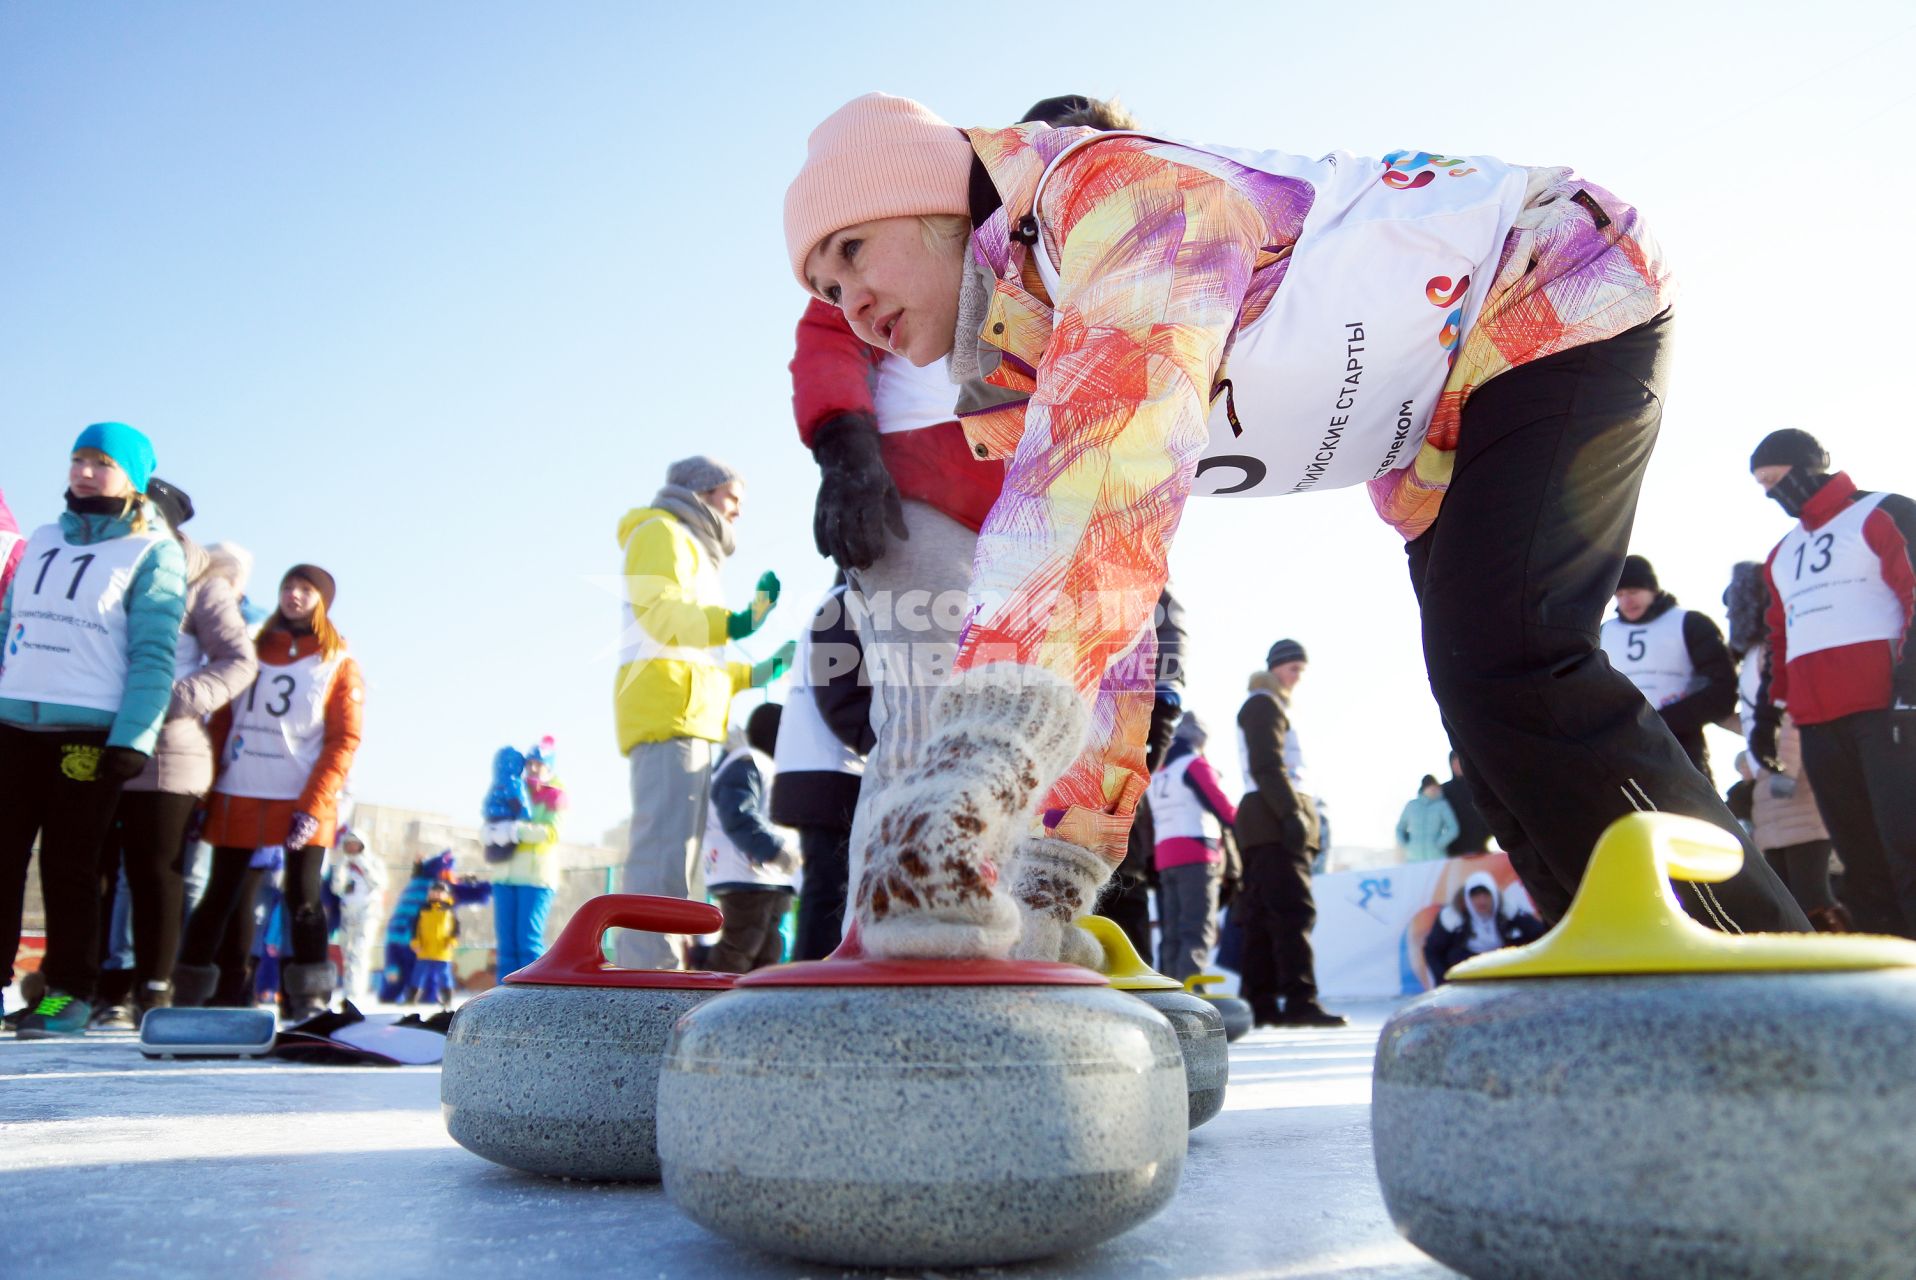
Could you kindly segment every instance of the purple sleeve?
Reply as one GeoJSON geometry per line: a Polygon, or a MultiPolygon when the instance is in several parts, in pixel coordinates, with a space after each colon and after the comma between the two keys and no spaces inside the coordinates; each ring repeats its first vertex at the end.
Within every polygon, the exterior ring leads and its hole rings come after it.
{"type": "Polygon", "coordinates": [[[1208,760],[1200,755],[1193,758],[1185,773],[1185,780],[1197,793],[1203,803],[1226,825],[1234,825],[1236,817],[1236,808],[1223,792],[1218,775],[1208,760]]]}

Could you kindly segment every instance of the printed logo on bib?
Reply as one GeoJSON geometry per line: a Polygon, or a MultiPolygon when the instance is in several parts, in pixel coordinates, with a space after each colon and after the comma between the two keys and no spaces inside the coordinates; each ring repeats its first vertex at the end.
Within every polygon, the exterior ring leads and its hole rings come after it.
{"type": "Polygon", "coordinates": [[[100,762],[104,751],[96,746],[80,744],[62,745],[61,771],[64,776],[73,781],[88,782],[97,780],[100,762]]]}

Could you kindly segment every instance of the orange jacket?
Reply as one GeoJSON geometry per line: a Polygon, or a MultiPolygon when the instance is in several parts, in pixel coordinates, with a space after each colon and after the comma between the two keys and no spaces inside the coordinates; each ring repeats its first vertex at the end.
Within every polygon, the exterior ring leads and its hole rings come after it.
{"type": "MultiPolygon", "coordinates": [[[[322,751],[298,800],[272,800],[224,795],[214,790],[207,798],[208,816],[203,839],[218,847],[256,848],[285,842],[294,812],[305,811],[321,824],[311,843],[329,848],[335,839],[336,805],[361,739],[364,684],[356,661],[349,655],[342,659],[328,694],[322,751]]],[[[311,655],[313,639],[276,629],[261,633],[256,644],[262,671],[311,655]]],[[[231,727],[230,707],[215,714],[211,727],[212,740],[223,745],[218,758],[222,768],[227,756],[224,746],[231,727]]]]}

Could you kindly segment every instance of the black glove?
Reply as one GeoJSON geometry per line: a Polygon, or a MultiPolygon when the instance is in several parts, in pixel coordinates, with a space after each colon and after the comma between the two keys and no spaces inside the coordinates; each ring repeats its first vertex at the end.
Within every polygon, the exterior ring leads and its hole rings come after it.
{"type": "Polygon", "coordinates": [[[145,753],[125,747],[108,746],[104,749],[99,767],[99,776],[104,780],[124,783],[137,777],[144,769],[150,757],[145,753]]]}
{"type": "Polygon", "coordinates": [[[847,570],[864,569],[884,555],[886,527],[901,540],[909,540],[899,493],[881,458],[876,422],[865,413],[846,413],[822,423],[814,437],[813,452],[822,472],[813,523],[817,550],[847,570]]]}
{"type": "Polygon", "coordinates": [[[1161,686],[1156,691],[1146,745],[1147,771],[1156,772],[1174,736],[1176,727],[1182,715],[1181,698],[1176,690],[1161,686]]]}

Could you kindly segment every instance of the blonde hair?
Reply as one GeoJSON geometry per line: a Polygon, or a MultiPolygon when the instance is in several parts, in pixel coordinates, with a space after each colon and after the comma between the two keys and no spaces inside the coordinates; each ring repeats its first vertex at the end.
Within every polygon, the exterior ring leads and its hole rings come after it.
{"type": "Polygon", "coordinates": [[[927,250],[934,253],[944,252],[953,242],[963,243],[968,242],[971,231],[971,220],[965,215],[948,214],[918,215],[923,243],[927,250]]]}

